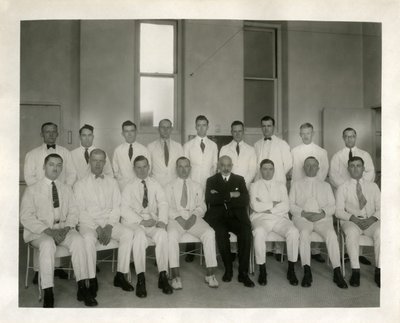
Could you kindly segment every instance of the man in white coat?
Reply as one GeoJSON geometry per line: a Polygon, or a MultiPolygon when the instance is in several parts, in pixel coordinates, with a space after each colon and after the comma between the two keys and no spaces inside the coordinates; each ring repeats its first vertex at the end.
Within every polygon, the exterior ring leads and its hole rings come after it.
{"type": "Polygon", "coordinates": [[[151,238],[155,244],[156,259],[159,273],[158,287],[166,294],[172,294],[173,290],[168,281],[166,273],[168,269],[168,237],[166,229],[168,222],[168,205],[163,188],[157,181],[148,176],[149,172],[149,164],[148,159],[144,156],[140,155],[135,158],[134,163],[134,169],[136,176],[134,180],[127,184],[122,194],[122,202],[121,206],[122,212],[122,223],[125,225],[134,229],[139,225],[144,231],[147,237],[151,238]]]}
{"type": "Polygon", "coordinates": [[[229,156],[232,160],[233,165],[232,172],[236,174],[244,177],[246,184],[247,188],[249,188],[257,172],[257,158],[254,147],[251,146],[244,142],[243,138],[244,136],[244,126],[243,122],[239,121],[234,121],[231,125],[231,132],[233,139],[230,143],[222,147],[220,151],[220,156],[229,156]]]}
{"type": "Polygon", "coordinates": [[[150,175],[163,187],[176,178],[175,166],[176,160],[184,154],[181,144],[171,139],[170,137],[172,130],[172,122],[168,119],[164,119],[159,122],[158,130],[160,135],[160,138],[151,143],[147,147],[150,155],[152,168],[150,175]]]}
{"type": "Polygon", "coordinates": [[[250,206],[253,212],[250,216],[253,230],[256,264],[259,265],[259,274],[258,283],[261,285],[267,285],[266,258],[266,238],[269,232],[275,232],[286,239],[288,259],[288,265],[287,278],[290,284],[294,286],[298,285],[298,281],[294,269],[294,265],[297,261],[299,245],[299,232],[290,220],[288,215],[289,209],[289,203],[286,185],[278,181],[274,180],[274,162],[268,159],[264,159],[260,164],[260,168],[261,178],[252,184],[250,188],[250,206]]]}
{"type": "Polygon", "coordinates": [[[380,190],[376,184],[365,179],[363,175],[365,168],[364,161],[361,157],[353,156],[348,160],[348,170],[351,178],[340,186],[336,193],[336,216],[340,219],[341,227],[344,232],[346,239],[346,247],[349,255],[352,272],[350,281],[350,285],[357,288],[360,284],[359,245],[359,239],[361,234],[371,237],[374,243],[375,263],[375,282],[380,288],[380,208],[381,204],[380,197],[380,190]]]}
{"type": "Polygon", "coordinates": [[[179,271],[179,241],[183,234],[187,232],[200,239],[203,243],[206,266],[206,272],[205,281],[209,287],[218,288],[218,282],[215,277],[214,271],[217,266],[216,251],[215,232],[203,219],[206,209],[204,191],[200,185],[189,178],[191,168],[189,159],[185,157],[180,157],[176,162],[176,170],[178,178],[171,182],[166,187],[166,194],[169,207],[168,240],[169,246],[169,262],[172,276],[172,280],[171,284],[174,289],[182,289],[182,284],[179,271]]]}
{"type": "Polygon", "coordinates": [[[332,216],[335,212],[335,201],[331,187],[327,182],[320,180],[317,176],[319,169],[319,162],[315,157],[311,156],[305,159],[304,164],[304,172],[306,177],[292,183],[289,197],[290,203],[290,211],[293,216],[292,220],[300,233],[300,247],[301,259],[304,270],[304,276],[301,285],[304,287],[310,287],[312,283],[312,275],[310,265],[310,254],[311,235],[313,231],[322,236],[327,246],[328,254],[334,269],[333,280],[339,288],[347,288],[347,285],[342,275],[340,267],[340,255],[339,246],[336,233],[333,226],[333,220],[332,216]]]}
{"type": "MultiPolygon", "coordinates": [[[[112,177],[104,174],[103,171],[106,160],[106,155],[104,151],[99,149],[94,149],[90,155],[90,161],[91,173],[75,184],[74,191],[80,213],[79,218],[79,230],[84,238],[86,248],[88,256],[89,280],[89,287],[93,293],[97,294],[98,286],[96,275],[96,263],[97,257],[96,242],[107,246],[112,239],[119,241],[118,254],[117,272],[114,278],[114,286],[122,288],[125,291],[133,291],[134,289],[124,277],[129,272],[130,256],[132,249],[132,243],[134,235],[133,231],[119,223],[121,214],[120,210],[121,196],[116,180],[112,177]]],[[[141,250],[140,245],[145,243],[145,237],[138,232],[135,236],[133,251],[134,259],[137,260],[141,250]]]]}
{"type": "MultiPolygon", "coordinates": [[[[81,180],[89,174],[91,173],[91,168],[89,162],[89,156],[92,150],[97,148],[93,145],[94,135],[94,128],[90,125],[86,124],[80,128],[79,132],[80,142],[80,146],[72,151],[71,150],[71,154],[73,162],[77,175],[77,180],[81,180]]],[[[113,172],[110,160],[107,155],[103,171],[104,174],[113,177],[113,172]]]]}
{"type": "Polygon", "coordinates": [[[133,161],[137,156],[142,155],[149,159],[150,157],[149,153],[146,147],[136,141],[137,129],[136,124],[128,120],[122,123],[122,131],[121,135],[125,138],[125,142],[117,147],[114,152],[112,164],[115,177],[117,179],[121,192],[122,192],[128,182],[132,179],[137,178],[133,170],[133,161]]]}
{"type": "Polygon", "coordinates": [[[85,281],[88,277],[87,258],[84,242],[82,237],[75,229],[78,222],[78,209],[71,188],[60,181],[58,179],[63,167],[63,160],[61,156],[57,154],[49,154],[44,159],[44,165],[42,165],[44,173],[44,178],[32,185],[28,186],[24,194],[21,205],[21,222],[24,227],[24,241],[39,249],[39,259],[41,286],[44,291],[44,298],[43,307],[54,307],[54,296],[53,292],[54,280],[54,269],[56,246],[58,245],[66,247],[71,254],[71,258],[74,271],[78,285],[78,290],[77,299],[84,302],[86,306],[94,306],[98,303],[85,285],[85,281]]]}

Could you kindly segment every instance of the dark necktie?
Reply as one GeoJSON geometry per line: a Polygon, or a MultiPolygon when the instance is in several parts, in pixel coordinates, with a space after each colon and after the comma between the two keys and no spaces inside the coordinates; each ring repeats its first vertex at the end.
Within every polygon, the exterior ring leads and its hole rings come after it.
{"type": "Polygon", "coordinates": [[[201,139],[200,147],[202,151],[202,153],[204,153],[205,145],[203,141],[203,139],[201,139]]]}
{"type": "Polygon", "coordinates": [[[270,137],[266,137],[265,136],[264,141],[270,140],[271,142],[272,138],[270,137]]]}
{"type": "Polygon", "coordinates": [[[239,143],[237,143],[236,150],[238,156],[240,154],[240,150],[239,143]]]}
{"type": "Polygon", "coordinates": [[[227,177],[224,177],[224,181],[226,184],[228,180],[227,177]]]}
{"type": "Polygon", "coordinates": [[[85,148],[84,157],[86,161],[87,165],[89,162],[89,157],[88,148],[85,148]]]}
{"type": "Polygon", "coordinates": [[[51,182],[52,186],[52,192],[53,206],[54,208],[58,208],[60,205],[59,203],[59,199],[56,185],[55,185],[54,181],[51,182]]]}
{"type": "Polygon", "coordinates": [[[52,149],[56,149],[56,145],[54,144],[47,144],[47,149],[51,149],[52,147],[52,149]]]}
{"type": "Polygon", "coordinates": [[[168,141],[164,141],[164,153],[165,165],[168,166],[169,158],[169,152],[167,142],[168,141]]]}
{"type": "Polygon", "coordinates": [[[95,175],[95,179],[99,178],[104,179],[104,175],[102,174],[98,175],[95,175]]]}
{"type": "Polygon", "coordinates": [[[146,208],[148,205],[148,192],[145,180],[143,180],[141,181],[144,187],[143,186],[144,191],[142,204],[143,208],[146,208]]]}
{"type": "Polygon", "coordinates": [[[133,151],[132,144],[130,144],[128,152],[129,159],[131,160],[133,155],[133,151]]]}
{"type": "Polygon", "coordinates": [[[349,155],[349,161],[353,156],[353,154],[351,149],[350,148],[349,155]]]}
{"type": "Polygon", "coordinates": [[[186,208],[188,199],[187,189],[186,180],[184,180],[183,183],[181,199],[180,203],[183,208],[186,208]]]}
{"type": "Polygon", "coordinates": [[[361,211],[365,206],[367,202],[367,201],[362,191],[362,188],[360,183],[358,179],[357,181],[356,190],[357,197],[359,201],[359,207],[361,211]]]}

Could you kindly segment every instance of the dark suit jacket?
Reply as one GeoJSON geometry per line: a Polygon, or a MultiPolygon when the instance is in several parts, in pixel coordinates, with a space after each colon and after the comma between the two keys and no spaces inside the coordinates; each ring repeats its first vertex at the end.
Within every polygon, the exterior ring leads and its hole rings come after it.
{"type": "Polygon", "coordinates": [[[224,182],[222,175],[218,173],[207,179],[205,197],[208,208],[206,215],[206,217],[222,216],[235,216],[238,220],[247,224],[250,224],[248,215],[249,195],[244,178],[241,176],[231,173],[228,182],[224,182]],[[236,198],[230,198],[230,192],[240,192],[240,197],[236,198]],[[211,190],[217,191],[218,193],[211,194],[211,190]]]}

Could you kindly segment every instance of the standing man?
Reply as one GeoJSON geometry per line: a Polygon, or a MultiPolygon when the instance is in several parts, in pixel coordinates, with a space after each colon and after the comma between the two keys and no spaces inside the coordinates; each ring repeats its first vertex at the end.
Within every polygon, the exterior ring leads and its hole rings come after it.
{"type": "MultiPolygon", "coordinates": [[[[90,154],[90,161],[91,173],[75,184],[74,189],[80,213],[79,220],[79,230],[84,238],[86,249],[88,255],[89,287],[92,293],[96,294],[98,289],[98,284],[96,276],[96,266],[97,256],[96,245],[97,241],[103,245],[108,245],[111,239],[119,241],[117,272],[114,278],[114,286],[122,288],[125,291],[133,291],[134,289],[125,278],[125,274],[129,273],[130,256],[132,249],[132,241],[134,236],[134,232],[119,223],[120,217],[120,209],[121,197],[118,185],[114,178],[103,173],[104,166],[106,162],[106,155],[104,151],[99,149],[94,149],[90,154]]],[[[140,248],[145,242],[145,236],[139,232],[135,232],[135,239],[133,245],[133,255],[135,261],[139,259],[140,248]]]]}
{"type": "Polygon", "coordinates": [[[159,273],[158,287],[166,294],[172,294],[173,290],[169,284],[166,272],[168,269],[168,236],[166,230],[166,226],[168,222],[168,205],[163,188],[157,181],[148,176],[149,172],[149,164],[148,159],[144,156],[140,155],[135,158],[134,163],[134,169],[136,176],[134,180],[127,184],[122,194],[122,223],[130,228],[134,229],[140,226],[144,231],[147,237],[151,238],[155,244],[156,259],[159,273]]]}
{"type": "Polygon", "coordinates": [[[28,186],[32,185],[44,178],[45,174],[43,166],[43,161],[48,154],[57,154],[61,156],[63,160],[63,166],[62,171],[59,175],[58,180],[70,186],[72,186],[75,181],[76,173],[69,150],[56,144],[56,142],[58,135],[58,129],[57,125],[51,122],[46,122],[41,127],[41,136],[43,139],[43,144],[40,146],[30,151],[26,154],[24,166],[24,177],[25,181],[28,186]]]}
{"type": "Polygon", "coordinates": [[[164,119],[159,122],[158,130],[161,137],[147,146],[150,155],[152,168],[151,175],[163,187],[176,178],[175,166],[176,160],[184,154],[182,146],[177,142],[170,139],[170,137],[172,130],[172,122],[168,119],[164,119]]]}
{"type": "Polygon", "coordinates": [[[232,167],[232,161],[230,157],[226,156],[219,157],[218,166],[220,172],[207,179],[206,190],[206,202],[209,206],[205,219],[214,230],[219,251],[221,255],[225,268],[225,272],[222,279],[225,282],[230,282],[233,275],[232,260],[230,248],[229,232],[233,232],[237,237],[239,265],[239,270],[238,281],[243,283],[247,287],[254,287],[254,283],[250,279],[248,275],[251,241],[252,238],[250,221],[248,215],[249,196],[243,176],[241,176],[231,173],[232,167]]]}
{"type": "Polygon", "coordinates": [[[58,180],[63,168],[63,160],[61,156],[57,154],[49,154],[44,159],[44,163],[43,167],[44,177],[34,184],[28,186],[24,194],[21,205],[21,222],[24,227],[24,241],[39,249],[39,261],[41,281],[41,286],[44,291],[44,296],[43,307],[54,307],[54,296],[53,292],[54,280],[54,269],[56,245],[66,246],[71,254],[72,263],[78,286],[77,300],[84,301],[86,306],[94,306],[98,303],[85,285],[85,281],[88,277],[87,258],[83,238],[75,229],[78,222],[78,211],[71,188],[58,180]]]}
{"type": "Polygon", "coordinates": [[[380,191],[376,184],[366,179],[364,174],[365,170],[364,160],[360,157],[354,156],[348,160],[348,171],[351,178],[341,185],[338,189],[336,195],[336,215],[341,221],[341,226],[346,238],[346,245],[350,260],[352,271],[350,282],[351,286],[356,287],[360,286],[359,244],[359,238],[361,234],[371,237],[374,242],[375,264],[375,283],[380,287],[380,191]]]}
{"type": "Polygon", "coordinates": [[[256,259],[256,264],[259,265],[259,274],[258,283],[261,285],[267,285],[266,258],[266,238],[269,232],[275,232],[286,239],[288,259],[288,265],[287,278],[292,286],[298,286],[298,281],[294,270],[294,266],[297,261],[299,245],[299,232],[290,220],[288,214],[289,208],[289,204],[286,185],[273,179],[274,175],[274,163],[268,159],[264,159],[260,164],[260,172],[262,178],[252,184],[250,190],[250,205],[254,212],[250,217],[253,229],[255,255],[256,259]]]}
{"type": "Polygon", "coordinates": [[[328,254],[334,269],[333,280],[339,288],[347,288],[347,285],[342,275],[340,268],[340,254],[337,236],[334,229],[332,216],[335,212],[335,201],[331,187],[327,182],[320,180],[317,176],[319,169],[319,162],[315,157],[311,156],[305,159],[304,164],[304,172],[306,177],[297,181],[292,184],[290,192],[290,211],[293,216],[293,221],[300,232],[300,250],[302,263],[304,270],[304,277],[301,284],[304,287],[310,287],[312,282],[312,275],[310,265],[310,253],[311,235],[313,231],[321,235],[326,243],[328,254]]]}
{"type": "MultiPolygon", "coordinates": [[[[91,173],[91,169],[89,161],[89,156],[92,150],[97,149],[93,144],[94,134],[93,136],[94,128],[90,125],[86,124],[79,129],[80,142],[80,146],[71,152],[72,159],[74,164],[77,175],[77,180],[81,180],[89,174],[91,173]]],[[[104,174],[113,177],[113,173],[111,163],[107,155],[103,171],[104,174]]]]}
{"type": "Polygon", "coordinates": [[[254,147],[249,145],[243,141],[244,133],[244,126],[243,122],[239,121],[234,121],[231,125],[231,132],[233,139],[230,143],[222,147],[220,151],[220,156],[226,155],[230,157],[232,161],[233,165],[232,172],[245,178],[246,185],[249,189],[250,184],[253,180],[257,172],[257,158],[254,147]]]}
{"type": "Polygon", "coordinates": [[[182,289],[182,284],[179,272],[179,242],[182,235],[187,232],[199,238],[203,243],[206,266],[206,272],[205,281],[209,287],[218,288],[218,282],[215,277],[214,271],[217,266],[215,242],[215,235],[214,231],[203,219],[206,209],[203,190],[201,186],[189,178],[191,168],[189,159],[185,157],[180,157],[176,162],[176,170],[178,178],[167,185],[166,190],[167,199],[169,206],[169,216],[170,220],[168,224],[169,260],[172,276],[172,287],[175,289],[182,289]]]}
{"type": "Polygon", "coordinates": [[[136,124],[129,120],[122,123],[122,133],[121,133],[125,140],[125,142],[117,147],[114,152],[113,159],[113,167],[115,178],[117,179],[121,192],[122,192],[128,182],[136,177],[133,168],[133,161],[137,156],[142,155],[149,159],[149,153],[146,147],[135,141],[136,140],[137,130],[136,124]]]}

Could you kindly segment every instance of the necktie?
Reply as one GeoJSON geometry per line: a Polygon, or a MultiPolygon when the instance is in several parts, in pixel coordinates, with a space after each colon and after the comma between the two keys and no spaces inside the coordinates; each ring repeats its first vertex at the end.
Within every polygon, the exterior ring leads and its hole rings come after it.
{"type": "Polygon", "coordinates": [[[205,145],[203,141],[203,139],[201,139],[200,147],[202,151],[202,153],[204,153],[205,145]]]}
{"type": "Polygon", "coordinates": [[[128,152],[129,159],[131,160],[133,155],[133,151],[132,144],[130,144],[128,152]]]}
{"type": "Polygon", "coordinates": [[[240,150],[239,143],[237,143],[236,150],[238,156],[240,154],[240,150]]]}
{"type": "Polygon", "coordinates": [[[228,180],[227,177],[224,177],[224,181],[226,184],[228,180]]]}
{"type": "Polygon", "coordinates": [[[95,175],[95,179],[99,178],[104,179],[104,175],[102,174],[98,175],[95,175]]]}
{"type": "Polygon", "coordinates": [[[367,202],[367,201],[364,195],[363,194],[361,185],[359,181],[360,180],[357,180],[356,191],[357,197],[359,201],[359,207],[361,211],[365,206],[367,202]]]}
{"type": "Polygon", "coordinates": [[[51,149],[52,147],[52,149],[56,149],[56,145],[54,144],[47,144],[47,149],[51,149]]]}
{"type": "Polygon", "coordinates": [[[145,180],[143,180],[141,181],[144,187],[144,191],[142,204],[143,208],[146,208],[148,205],[148,192],[145,180]]]}
{"type": "Polygon", "coordinates": [[[60,205],[59,203],[59,199],[56,185],[55,185],[54,181],[51,182],[52,186],[52,192],[53,206],[54,208],[58,208],[60,205]]]}
{"type": "Polygon", "coordinates": [[[84,157],[88,165],[89,161],[89,157],[88,148],[85,148],[84,157]]]}
{"type": "Polygon", "coordinates": [[[164,141],[164,153],[165,165],[168,166],[169,158],[169,152],[167,142],[168,141],[164,141]]]}
{"type": "Polygon", "coordinates": [[[181,199],[180,203],[183,208],[186,208],[188,199],[188,195],[187,190],[186,180],[184,180],[183,183],[181,199]]]}
{"type": "Polygon", "coordinates": [[[353,154],[351,149],[350,148],[349,155],[349,161],[353,156],[353,154]]]}
{"type": "Polygon", "coordinates": [[[270,140],[271,141],[272,140],[271,137],[266,137],[265,136],[264,141],[270,140]]]}

